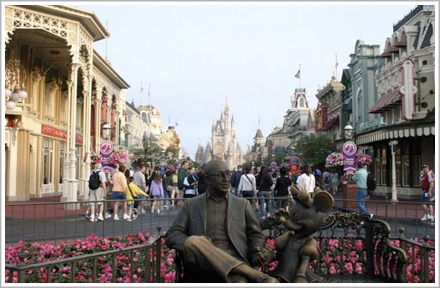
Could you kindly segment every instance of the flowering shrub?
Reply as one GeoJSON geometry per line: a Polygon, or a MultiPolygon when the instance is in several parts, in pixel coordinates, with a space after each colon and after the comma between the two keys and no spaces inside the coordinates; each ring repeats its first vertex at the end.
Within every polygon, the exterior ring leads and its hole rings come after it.
{"type": "MultiPolygon", "coordinates": [[[[6,246],[5,261],[8,264],[33,264],[57,260],[82,255],[134,246],[145,243],[150,239],[147,231],[139,233],[116,237],[99,238],[93,234],[84,240],[77,239],[72,244],[68,245],[64,243],[58,246],[47,244],[38,243],[26,244],[20,241],[17,246],[6,246]]],[[[116,274],[113,276],[113,256],[102,256],[97,259],[97,282],[102,283],[113,282],[115,277],[117,283],[130,283],[132,278],[134,282],[143,282],[145,275],[145,269],[143,269],[143,263],[145,259],[140,250],[134,250],[132,255],[131,252],[124,252],[116,255],[116,274]],[[133,269],[133,275],[131,275],[131,269],[133,269]]],[[[161,261],[160,276],[168,282],[174,282],[175,277],[174,250],[166,249],[162,249],[160,257],[161,261]]],[[[77,263],[75,270],[75,282],[83,282],[88,283],[93,282],[93,260],[84,260],[77,263]]],[[[71,263],[51,266],[51,282],[63,283],[70,282],[71,278],[71,263]]],[[[36,283],[48,283],[47,269],[28,269],[25,274],[25,282],[36,283]]],[[[18,283],[18,274],[16,270],[13,273],[13,282],[18,283]]],[[[150,259],[156,258],[156,252],[153,248],[150,252],[150,259]]],[[[6,282],[8,282],[10,271],[5,269],[6,282]]],[[[165,247],[163,238],[161,247],[165,247]]]]}
{"type": "MultiPolygon", "coordinates": [[[[5,260],[6,264],[32,264],[57,260],[87,254],[139,245],[148,241],[149,237],[148,231],[124,236],[100,238],[93,234],[84,240],[77,239],[71,244],[62,244],[58,246],[38,243],[26,244],[21,242],[16,246],[6,246],[5,260]]],[[[320,252],[320,259],[314,260],[310,265],[311,269],[319,274],[351,274],[356,275],[363,274],[366,268],[364,264],[366,257],[362,240],[349,238],[340,239],[336,238],[319,238],[316,246],[320,252]]],[[[118,283],[142,283],[145,276],[145,270],[142,265],[145,258],[139,250],[134,250],[132,255],[130,251],[116,255],[116,274],[113,276],[113,256],[102,256],[97,259],[97,282],[102,283],[113,282],[114,276],[118,283]]],[[[175,251],[165,246],[162,238],[162,247],[160,257],[160,276],[166,284],[174,282],[176,277],[176,269],[174,261],[175,251]]],[[[412,246],[408,245],[405,250],[409,258],[408,265],[406,269],[408,282],[422,282],[419,276],[422,272],[421,251],[417,245],[413,251],[412,246]]],[[[77,263],[75,271],[75,282],[82,282],[89,283],[93,282],[92,260],[85,260],[77,263]]],[[[71,263],[51,266],[51,282],[62,283],[70,282],[71,276],[71,263]]],[[[28,269],[25,274],[25,282],[36,283],[48,283],[47,269],[28,269]]],[[[435,251],[431,250],[429,254],[429,280],[432,284],[435,280],[435,251]]],[[[256,269],[269,274],[277,268],[278,262],[274,261],[256,269]]],[[[274,238],[266,238],[265,247],[276,253],[275,242],[274,238]]],[[[18,272],[13,271],[13,282],[18,283],[18,272]]],[[[397,247],[401,247],[400,240],[395,240],[390,243],[397,247]]],[[[156,252],[154,248],[150,252],[150,259],[156,258],[156,252]]],[[[10,271],[5,269],[6,282],[8,282],[10,271]]],[[[415,238],[417,242],[424,244],[423,240],[415,238]]],[[[429,245],[434,245],[433,241],[428,241],[429,245]]]]}
{"type": "Polygon", "coordinates": [[[326,159],[326,164],[333,166],[343,166],[344,164],[344,156],[342,153],[334,152],[330,154],[329,154],[326,159]]]}
{"type": "Polygon", "coordinates": [[[365,164],[363,165],[368,165],[372,164],[372,159],[370,155],[366,154],[356,154],[355,162],[358,163],[360,163],[358,162],[365,164]]]}
{"type": "Polygon", "coordinates": [[[100,153],[97,153],[93,151],[90,154],[90,159],[92,164],[101,163],[102,161],[102,157],[100,153]]]}
{"type": "Polygon", "coordinates": [[[114,151],[111,155],[111,157],[109,163],[115,165],[122,165],[128,162],[128,154],[122,151],[114,151]]]}

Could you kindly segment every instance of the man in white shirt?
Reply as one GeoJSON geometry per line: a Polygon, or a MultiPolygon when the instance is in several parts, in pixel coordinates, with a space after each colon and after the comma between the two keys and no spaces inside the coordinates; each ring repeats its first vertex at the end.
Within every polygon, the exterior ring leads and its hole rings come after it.
{"type": "Polygon", "coordinates": [[[303,171],[305,172],[299,177],[298,178],[296,183],[299,190],[304,191],[311,193],[311,195],[313,195],[315,187],[315,178],[313,174],[311,173],[311,169],[309,165],[305,165],[303,171]]]}

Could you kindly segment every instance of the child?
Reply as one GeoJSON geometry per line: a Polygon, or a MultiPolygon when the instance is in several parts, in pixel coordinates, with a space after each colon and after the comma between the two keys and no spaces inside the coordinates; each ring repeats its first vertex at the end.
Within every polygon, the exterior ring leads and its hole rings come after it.
{"type": "Polygon", "coordinates": [[[135,184],[133,182],[134,178],[135,177],[131,176],[128,179],[128,184],[124,192],[128,201],[127,204],[129,218],[126,220],[130,222],[137,218],[137,215],[133,215],[133,211],[134,203],[133,199],[136,198],[139,194],[148,197],[148,195],[143,191],[135,184]]]}

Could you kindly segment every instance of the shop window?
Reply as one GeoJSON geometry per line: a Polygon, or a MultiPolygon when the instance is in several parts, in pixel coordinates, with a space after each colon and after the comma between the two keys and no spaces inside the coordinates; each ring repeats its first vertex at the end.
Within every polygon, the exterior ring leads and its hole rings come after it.
{"type": "Polygon", "coordinates": [[[43,183],[44,185],[48,185],[53,184],[53,170],[54,172],[53,165],[53,152],[54,154],[53,147],[53,140],[48,139],[44,138],[43,142],[43,183]]]}
{"type": "Polygon", "coordinates": [[[409,179],[410,181],[410,170],[409,159],[409,155],[403,155],[402,158],[402,171],[403,169],[402,178],[402,186],[409,186],[410,184],[409,179]]]}
{"type": "Polygon", "coordinates": [[[412,158],[412,167],[416,167],[414,168],[413,169],[413,187],[420,187],[420,173],[422,165],[421,156],[422,155],[413,155],[412,158]]]}

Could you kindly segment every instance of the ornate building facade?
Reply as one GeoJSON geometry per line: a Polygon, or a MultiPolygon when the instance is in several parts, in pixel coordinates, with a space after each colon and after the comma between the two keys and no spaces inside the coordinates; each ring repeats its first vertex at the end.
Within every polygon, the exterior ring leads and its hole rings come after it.
{"type": "MultiPolygon", "coordinates": [[[[92,151],[99,152],[100,146],[103,140],[101,128],[106,123],[111,125],[111,132],[108,138],[116,150],[126,149],[121,140],[125,138],[122,126],[124,127],[125,91],[130,86],[111,66],[109,62],[98,54],[93,48],[93,43],[109,36],[108,32],[93,12],[69,6],[53,5],[6,5],[5,10],[5,79],[6,89],[12,94],[6,93],[5,160],[6,200],[22,200],[54,195],[63,195],[62,200],[74,201],[88,198],[88,180],[91,168],[90,157],[86,156],[92,151]],[[14,95],[24,95],[19,99],[14,95]]],[[[74,209],[77,205],[73,205],[67,209],[74,209]]]]}
{"type": "Polygon", "coordinates": [[[268,135],[266,143],[266,153],[263,155],[270,156],[275,154],[273,153],[283,153],[287,159],[294,155],[295,147],[296,143],[303,135],[307,135],[315,131],[315,109],[309,107],[309,100],[305,88],[296,88],[294,94],[291,98],[291,106],[287,111],[284,117],[283,126],[274,128],[272,132],[268,135]]]}

